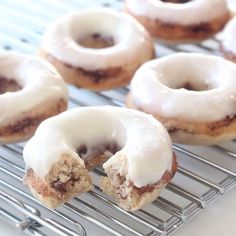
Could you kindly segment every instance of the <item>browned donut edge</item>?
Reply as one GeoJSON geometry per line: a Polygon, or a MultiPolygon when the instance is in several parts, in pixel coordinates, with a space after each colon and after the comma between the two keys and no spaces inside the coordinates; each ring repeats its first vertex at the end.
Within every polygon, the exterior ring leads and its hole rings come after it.
{"type": "Polygon", "coordinates": [[[178,143],[200,145],[210,145],[231,140],[236,138],[236,115],[231,117],[227,117],[223,120],[212,122],[195,122],[189,121],[179,118],[173,118],[165,117],[160,114],[152,114],[143,108],[140,107],[135,104],[132,99],[131,93],[128,93],[126,100],[126,106],[133,109],[139,110],[143,112],[148,113],[152,115],[164,125],[168,131],[173,141],[178,143]]]}
{"type": "Polygon", "coordinates": [[[8,121],[8,123],[1,127],[0,128],[0,144],[13,143],[26,140],[31,137],[34,133],[39,124],[44,120],[50,117],[58,114],[66,110],[67,108],[67,103],[64,99],[60,99],[55,101],[56,100],[49,101],[38,106],[27,112],[25,112],[21,114],[17,117],[8,121]]]}
{"type": "Polygon", "coordinates": [[[218,32],[222,30],[224,26],[228,21],[231,17],[230,12],[220,17],[207,22],[202,23],[194,25],[185,26],[185,25],[166,23],[161,21],[157,19],[153,19],[143,16],[139,16],[135,15],[125,6],[125,12],[129,13],[139,21],[149,32],[152,36],[160,39],[165,41],[176,42],[187,42],[200,41],[209,38],[218,32]]]}
{"type": "Polygon", "coordinates": [[[121,67],[117,67],[109,68],[101,70],[89,71],[82,68],[77,68],[67,64],[59,60],[53,56],[42,49],[38,50],[38,55],[45,59],[55,66],[59,72],[66,82],[74,85],[79,88],[86,88],[95,91],[111,89],[121,87],[127,85],[132,78],[133,75],[140,65],[149,60],[155,57],[154,47],[150,54],[147,58],[137,58],[137,60],[121,67]]]}
{"type": "Polygon", "coordinates": [[[106,170],[107,175],[106,177],[102,177],[101,182],[101,187],[103,191],[107,194],[112,196],[117,200],[119,205],[124,209],[128,211],[135,211],[141,208],[155,200],[160,194],[162,190],[171,180],[174,176],[177,170],[177,165],[176,156],[173,152],[172,166],[170,171],[166,170],[161,179],[157,183],[148,185],[140,188],[136,187],[133,182],[127,180],[125,176],[121,176],[119,169],[119,164],[115,163],[113,166],[106,170]]]}
{"type": "MultiPolygon", "coordinates": [[[[32,169],[28,169],[24,177],[24,183],[28,185],[33,195],[49,208],[55,208],[59,206],[69,200],[75,196],[83,193],[88,191],[92,189],[92,181],[87,169],[84,166],[79,158],[74,158],[68,155],[63,154],[60,159],[51,168],[45,178],[41,178],[35,174],[35,173],[32,169]]],[[[131,208],[122,204],[122,201],[115,196],[114,197],[118,200],[122,207],[128,210],[135,210],[152,201],[157,197],[159,192],[173,177],[177,169],[176,157],[173,153],[172,171],[167,171],[163,174],[162,179],[155,184],[147,186],[140,188],[135,187],[133,183],[129,183],[129,186],[127,186],[127,190],[132,189],[131,194],[138,203],[133,202],[135,207],[131,208]]],[[[99,158],[97,160],[97,164],[101,164],[99,158]]],[[[109,188],[114,188],[114,186],[110,184],[109,188]]]]}
{"type": "Polygon", "coordinates": [[[82,162],[79,158],[75,158],[71,156],[66,154],[62,154],[61,158],[57,162],[53,164],[51,168],[45,177],[46,178],[41,178],[31,169],[27,169],[26,173],[24,177],[24,183],[27,184],[35,198],[39,200],[48,207],[53,209],[59,206],[73,197],[81,193],[91,190],[92,186],[92,180],[82,162]]]}

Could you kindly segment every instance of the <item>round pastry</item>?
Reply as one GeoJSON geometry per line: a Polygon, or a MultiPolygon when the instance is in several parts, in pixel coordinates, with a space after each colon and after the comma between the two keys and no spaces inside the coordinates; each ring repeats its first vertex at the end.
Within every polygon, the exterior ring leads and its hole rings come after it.
{"type": "Polygon", "coordinates": [[[223,53],[225,58],[232,61],[236,63],[236,25],[236,17],[235,17],[231,19],[227,24],[222,35],[221,41],[222,41],[220,48],[223,53]]]}
{"type": "Polygon", "coordinates": [[[236,138],[236,85],[235,81],[236,73],[236,66],[232,63],[220,57],[194,53],[179,53],[145,63],[135,74],[131,82],[130,92],[127,98],[127,106],[151,114],[157,119],[162,122],[167,129],[173,141],[186,144],[205,145],[215,144],[236,138]]]}
{"type": "Polygon", "coordinates": [[[47,62],[39,58],[12,52],[1,52],[0,55],[0,144],[12,143],[25,140],[31,136],[41,121],[49,117],[57,114],[63,111],[67,108],[67,97],[68,97],[66,85],[55,69],[47,62]]]}
{"type": "Polygon", "coordinates": [[[154,1],[150,0],[146,1],[142,0],[125,0],[125,11],[129,13],[137,19],[151,34],[153,36],[166,41],[199,41],[210,37],[221,30],[230,17],[230,12],[228,9],[226,0],[156,0],[154,1]]]}
{"type": "Polygon", "coordinates": [[[66,16],[58,20],[50,25],[45,33],[41,49],[39,51],[39,55],[46,59],[56,67],[66,81],[78,87],[84,88],[88,88],[92,90],[100,90],[113,88],[122,86],[128,83],[136,70],[140,65],[154,57],[154,47],[153,42],[146,30],[134,19],[127,14],[115,12],[108,9],[101,8],[90,10],[83,10],[66,16]]]}
{"type": "Polygon", "coordinates": [[[101,186],[104,192],[113,196],[118,201],[120,206],[127,210],[132,211],[136,210],[156,199],[160,191],[171,180],[175,173],[177,167],[175,155],[172,150],[172,144],[168,134],[164,127],[151,116],[141,112],[124,108],[106,106],[102,107],[86,107],[74,109],[48,119],[40,125],[32,139],[26,144],[23,154],[27,170],[24,180],[31,190],[34,196],[39,199],[50,208],[56,207],[78,194],[88,191],[92,188],[92,182],[88,171],[103,163],[106,176],[102,177],[101,186]]]}

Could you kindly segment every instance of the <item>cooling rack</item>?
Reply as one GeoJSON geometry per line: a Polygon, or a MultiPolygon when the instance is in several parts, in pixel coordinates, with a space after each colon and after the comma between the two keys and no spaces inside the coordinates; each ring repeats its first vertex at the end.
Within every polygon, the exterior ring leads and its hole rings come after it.
{"type": "MultiPolygon", "coordinates": [[[[92,235],[92,231],[99,235],[133,235],[162,236],[171,234],[219,197],[234,186],[236,182],[236,146],[235,141],[212,147],[197,147],[173,145],[178,157],[179,165],[177,173],[174,179],[154,202],[143,209],[133,213],[129,213],[119,208],[111,198],[101,192],[99,188],[99,176],[104,174],[102,168],[98,168],[92,173],[95,183],[94,190],[75,198],[58,209],[53,211],[46,208],[33,198],[28,190],[22,183],[22,177],[24,173],[24,164],[22,158],[23,143],[0,146],[0,218],[12,224],[19,230],[31,235],[92,235]]],[[[14,50],[33,55],[40,44],[41,36],[48,23],[69,11],[97,6],[110,7],[118,10],[122,8],[122,1],[116,0],[103,1],[97,0],[71,0],[65,1],[61,0],[53,1],[39,0],[35,1],[29,0],[1,0],[0,33],[0,50],[14,50]]],[[[69,86],[70,96],[69,108],[91,105],[102,105],[106,104],[119,106],[123,106],[125,97],[129,87],[96,93],[69,86]]],[[[213,54],[218,54],[218,48],[219,44],[217,39],[211,39],[198,44],[168,45],[156,43],[156,52],[159,57],[181,51],[190,52],[199,52],[213,54]]]]}

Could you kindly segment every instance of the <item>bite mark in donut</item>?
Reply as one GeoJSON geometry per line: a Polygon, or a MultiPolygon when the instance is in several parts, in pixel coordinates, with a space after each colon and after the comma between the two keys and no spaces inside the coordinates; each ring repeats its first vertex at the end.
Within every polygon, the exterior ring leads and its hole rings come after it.
{"type": "Polygon", "coordinates": [[[25,146],[23,154],[27,169],[24,181],[29,187],[34,196],[40,200],[50,208],[55,208],[74,196],[90,190],[93,186],[89,171],[102,164],[104,169],[105,175],[101,180],[101,187],[104,192],[113,196],[117,199],[120,206],[129,211],[133,211],[138,209],[154,200],[174,175],[176,171],[176,158],[172,148],[172,144],[167,132],[162,125],[151,116],[145,114],[140,112],[124,108],[104,106],[106,107],[86,107],[70,110],[58,116],[47,120],[40,125],[35,135],[25,146]],[[93,119],[97,119],[95,124],[93,119]],[[72,125],[68,127],[68,122],[72,125]],[[40,138],[40,148],[38,144],[40,138]],[[67,124],[66,128],[63,124],[67,124]],[[39,161],[41,165],[37,164],[39,161]]]}

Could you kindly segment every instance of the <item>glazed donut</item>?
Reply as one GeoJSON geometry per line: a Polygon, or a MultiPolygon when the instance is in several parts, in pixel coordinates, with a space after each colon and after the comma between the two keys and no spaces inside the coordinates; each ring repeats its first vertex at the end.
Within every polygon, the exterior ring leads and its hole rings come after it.
{"type": "Polygon", "coordinates": [[[108,9],[101,8],[90,10],[84,10],[70,14],[58,20],[50,25],[44,35],[41,49],[39,51],[39,55],[46,59],[56,67],[66,81],[78,87],[87,88],[93,90],[103,90],[122,86],[128,83],[136,70],[140,65],[154,57],[154,47],[153,42],[146,30],[134,19],[127,14],[115,12],[108,9]]]}
{"type": "Polygon", "coordinates": [[[25,140],[31,136],[41,121],[49,117],[57,114],[63,111],[67,108],[67,98],[68,96],[66,86],[63,80],[53,67],[47,62],[39,58],[21,54],[14,52],[1,52],[0,55],[0,144],[12,143],[25,140]]]}
{"type": "Polygon", "coordinates": [[[157,119],[162,122],[169,132],[174,142],[199,145],[210,145],[236,138],[236,88],[235,84],[236,70],[236,66],[232,63],[220,57],[194,53],[179,53],[148,62],[138,69],[131,82],[130,92],[127,98],[127,106],[151,114],[157,119]]]}
{"type": "Polygon", "coordinates": [[[222,35],[220,49],[223,53],[225,58],[232,61],[236,63],[236,43],[235,45],[236,39],[236,17],[234,17],[228,22],[224,30],[222,35]]]}
{"type": "Polygon", "coordinates": [[[125,0],[125,11],[129,13],[137,19],[151,34],[153,36],[166,41],[199,41],[210,37],[221,30],[230,17],[230,12],[228,9],[226,0],[154,0],[156,1],[150,0],[145,1],[143,0],[125,0]]]}
{"type": "Polygon", "coordinates": [[[141,112],[124,108],[104,106],[102,107],[86,107],[74,109],[48,119],[41,124],[33,137],[25,146],[23,153],[27,171],[24,180],[31,190],[34,196],[39,199],[50,208],[54,208],[65,202],[74,196],[81,193],[88,191],[92,188],[92,182],[88,171],[94,168],[105,161],[103,165],[107,176],[102,177],[101,186],[104,192],[111,195],[116,198],[120,206],[127,210],[132,211],[136,210],[156,199],[160,191],[171,180],[175,173],[177,167],[175,155],[172,150],[172,145],[168,134],[164,127],[151,116],[141,112]]]}

